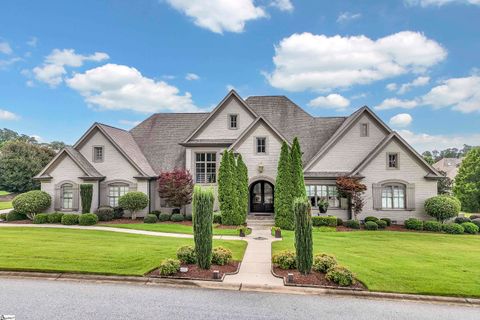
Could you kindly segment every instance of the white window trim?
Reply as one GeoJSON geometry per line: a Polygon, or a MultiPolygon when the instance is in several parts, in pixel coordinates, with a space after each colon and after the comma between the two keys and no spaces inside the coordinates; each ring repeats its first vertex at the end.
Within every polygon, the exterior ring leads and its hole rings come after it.
{"type": "Polygon", "coordinates": [[[193,167],[195,175],[194,176],[194,182],[195,184],[204,185],[213,185],[217,183],[218,179],[218,171],[219,167],[218,162],[218,152],[216,151],[198,151],[193,153],[193,167]],[[206,154],[209,154],[207,153],[214,154],[215,154],[215,182],[207,182],[207,165],[206,154]],[[196,161],[197,154],[205,154],[205,159],[204,164],[205,162],[205,182],[197,182],[197,159],[196,161]]]}
{"type": "Polygon", "coordinates": [[[66,182],[62,184],[60,188],[61,196],[61,210],[64,211],[71,211],[73,210],[74,194],[74,186],[73,184],[69,182],[66,182]],[[65,207],[65,191],[64,189],[66,185],[69,185],[71,188],[71,198],[69,198],[71,201],[71,206],[68,208],[65,207]]]}
{"type": "Polygon", "coordinates": [[[266,136],[257,136],[255,137],[254,138],[254,153],[257,155],[268,155],[268,137],[266,136]],[[265,141],[265,152],[258,152],[258,139],[264,139],[265,141]]]}
{"type": "Polygon", "coordinates": [[[380,200],[382,205],[381,210],[382,211],[406,211],[407,209],[407,187],[405,184],[401,183],[397,183],[393,182],[394,183],[386,183],[381,185],[381,188],[380,193],[381,191],[380,200]],[[403,207],[401,208],[393,208],[393,187],[396,187],[395,186],[404,188],[403,189],[403,207]],[[384,188],[389,188],[387,187],[392,188],[392,208],[383,207],[383,192],[384,188]]]}

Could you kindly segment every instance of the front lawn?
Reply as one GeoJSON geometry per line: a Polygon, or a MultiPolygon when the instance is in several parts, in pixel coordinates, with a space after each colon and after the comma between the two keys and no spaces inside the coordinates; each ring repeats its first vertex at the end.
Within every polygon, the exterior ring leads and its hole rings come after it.
{"type": "Polygon", "coordinates": [[[11,193],[6,191],[0,190],[0,196],[4,196],[9,194],[11,193]]]}
{"type": "MultiPolygon", "coordinates": [[[[183,245],[193,245],[193,239],[188,239],[127,234],[103,231],[63,229],[25,228],[16,228],[1,227],[0,232],[0,269],[7,270],[17,270],[69,272],[140,276],[157,267],[164,258],[175,258],[177,248],[183,245]]],[[[232,250],[234,260],[242,260],[247,244],[245,241],[236,241],[214,240],[214,246],[223,246],[232,250]]]]}
{"type": "Polygon", "coordinates": [[[9,209],[13,208],[12,203],[11,201],[3,201],[5,202],[0,202],[0,210],[9,209]]]}
{"type": "MultiPolygon", "coordinates": [[[[315,232],[313,236],[315,253],[323,252],[334,255],[341,264],[346,266],[356,274],[358,279],[364,283],[370,290],[375,291],[440,295],[480,297],[480,235],[453,235],[407,232],[379,231],[359,231],[357,232],[315,232]]],[[[294,232],[282,231],[283,241],[273,242],[272,247],[274,253],[287,249],[294,249],[294,232]]]]}
{"type": "MultiPolygon", "coordinates": [[[[193,226],[189,225],[170,223],[160,223],[152,224],[141,223],[137,224],[105,224],[101,226],[120,228],[140,230],[160,232],[171,233],[189,234],[193,234],[193,226]]],[[[235,229],[229,229],[217,228],[213,227],[213,235],[227,235],[238,236],[239,232],[235,229]]]]}

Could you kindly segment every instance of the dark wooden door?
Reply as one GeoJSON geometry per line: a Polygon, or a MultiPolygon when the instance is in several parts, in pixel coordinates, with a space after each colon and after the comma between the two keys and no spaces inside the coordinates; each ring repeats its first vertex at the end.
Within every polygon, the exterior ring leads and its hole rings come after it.
{"type": "Polygon", "coordinates": [[[254,183],[251,187],[250,192],[250,202],[251,206],[250,208],[251,212],[265,212],[269,213],[274,211],[274,188],[272,184],[266,181],[259,181],[254,183]]]}

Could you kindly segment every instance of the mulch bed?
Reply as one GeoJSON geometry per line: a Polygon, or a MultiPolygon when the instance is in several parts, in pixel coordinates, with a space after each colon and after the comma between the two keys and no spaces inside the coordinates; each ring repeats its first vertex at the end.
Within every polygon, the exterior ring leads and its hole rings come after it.
{"type": "Polygon", "coordinates": [[[195,264],[182,265],[182,267],[188,267],[188,271],[184,273],[178,271],[175,275],[169,276],[160,276],[158,268],[147,275],[151,277],[174,278],[186,279],[197,280],[203,280],[222,281],[224,275],[237,273],[240,265],[239,261],[233,261],[226,265],[222,266],[216,265],[212,265],[210,269],[208,270],[201,269],[195,264]],[[213,271],[217,269],[220,273],[220,280],[213,280],[213,271]]]}
{"type": "Polygon", "coordinates": [[[288,283],[293,285],[308,286],[315,286],[331,288],[344,288],[358,290],[365,290],[366,288],[361,282],[357,281],[351,286],[345,287],[340,287],[335,283],[326,279],[324,273],[313,272],[308,275],[304,275],[300,274],[297,270],[285,270],[274,266],[273,271],[274,275],[280,277],[284,278],[285,284],[287,280],[287,274],[292,272],[293,276],[293,282],[288,283]]]}
{"type": "MultiPolygon", "coordinates": [[[[392,225],[390,226],[389,226],[384,229],[379,229],[379,231],[385,230],[388,231],[395,231],[408,232],[412,232],[413,230],[404,229],[406,228],[402,225],[392,225]]],[[[364,228],[363,224],[361,227],[361,229],[354,229],[348,228],[344,226],[337,226],[336,229],[337,232],[343,232],[362,231],[366,231],[364,228]]]]}
{"type": "Polygon", "coordinates": [[[0,198],[0,202],[5,202],[12,201],[15,197],[18,194],[16,193],[12,193],[5,195],[1,195],[0,198]]]}

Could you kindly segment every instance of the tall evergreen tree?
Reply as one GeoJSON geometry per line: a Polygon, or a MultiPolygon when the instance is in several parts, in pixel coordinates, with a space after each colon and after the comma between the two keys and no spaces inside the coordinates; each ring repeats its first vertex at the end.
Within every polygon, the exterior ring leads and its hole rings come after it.
{"type": "Polygon", "coordinates": [[[295,244],[297,264],[297,268],[299,272],[305,275],[310,273],[313,261],[313,250],[312,229],[312,225],[310,209],[310,204],[305,197],[299,197],[294,200],[293,207],[295,218],[295,244]]]}
{"type": "Polygon", "coordinates": [[[196,185],[193,197],[193,224],[195,248],[198,266],[203,269],[209,269],[211,264],[213,235],[212,222],[213,224],[213,214],[214,196],[211,188],[202,188],[196,185]]]}
{"type": "Polygon", "coordinates": [[[219,189],[218,192],[221,212],[222,216],[222,223],[226,225],[239,225],[243,223],[243,219],[240,213],[238,191],[237,185],[236,166],[233,152],[225,150],[223,154],[221,164],[220,164],[218,185],[219,189]]]}
{"type": "Polygon", "coordinates": [[[293,141],[291,155],[292,184],[292,193],[293,191],[292,197],[295,198],[299,197],[306,198],[307,195],[305,185],[303,172],[302,155],[301,148],[297,137],[295,137],[293,141]]]}
{"type": "Polygon", "coordinates": [[[463,211],[470,212],[480,212],[480,146],[475,148],[471,149],[461,163],[458,174],[455,178],[455,182],[453,190],[455,195],[461,202],[463,211]]]}
{"type": "Polygon", "coordinates": [[[293,199],[292,194],[292,178],[291,161],[290,148],[284,140],[281,149],[280,157],[278,163],[276,180],[275,185],[275,204],[274,208],[275,212],[275,225],[283,229],[290,230],[294,230],[294,217],[292,207],[292,203],[293,199]]]}
{"type": "Polygon", "coordinates": [[[248,206],[249,201],[248,178],[248,169],[242,158],[241,154],[239,154],[236,159],[237,177],[238,183],[239,181],[238,188],[238,197],[239,201],[238,206],[239,204],[240,213],[242,217],[242,223],[245,223],[249,211],[248,206]]]}

